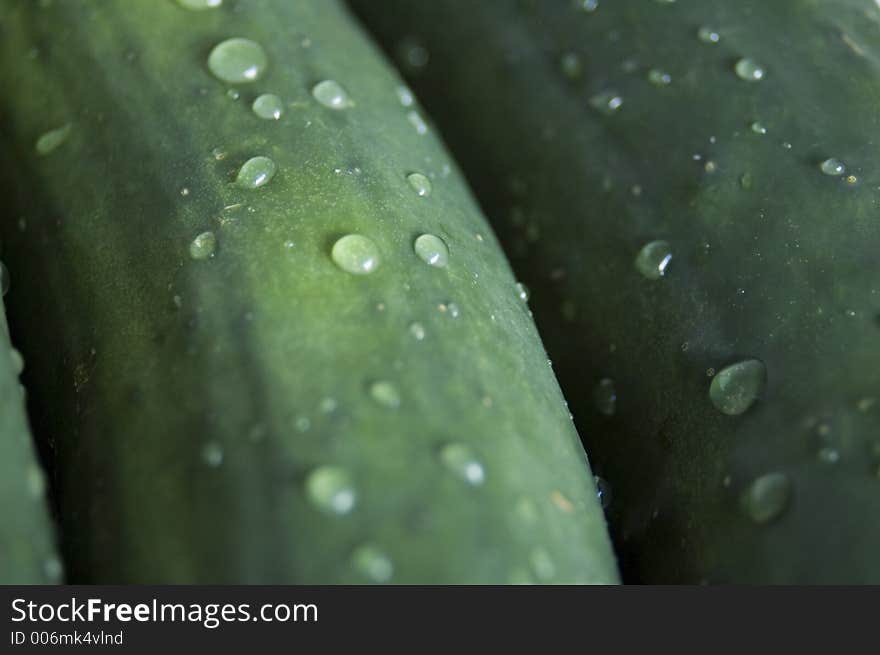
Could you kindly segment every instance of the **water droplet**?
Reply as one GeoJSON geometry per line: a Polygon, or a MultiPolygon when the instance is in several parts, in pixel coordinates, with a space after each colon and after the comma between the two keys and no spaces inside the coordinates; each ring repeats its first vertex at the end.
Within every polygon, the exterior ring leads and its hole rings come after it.
{"type": "Polygon", "coordinates": [[[530,295],[529,289],[523,284],[517,281],[515,287],[517,294],[521,301],[528,302],[530,295]]]}
{"type": "Polygon", "coordinates": [[[592,107],[604,114],[610,115],[616,112],[623,105],[623,98],[614,91],[603,91],[591,97],[589,102],[592,107]]]}
{"type": "Polygon", "coordinates": [[[750,129],[756,134],[763,135],[767,134],[768,130],[766,126],[762,123],[756,121],[751,124],[750,129]]]}
{"type": "Polygon", "coordinates": [[[344,271],[355,274],[369,274],[376,270],[381,262],[378,248],[372,240],[365,236],[354,234],[349,234],[336,241],[332,248],[331,257],[335,264],[344,271]]]}
{"type": "Polygon", "coordinates": [[[599,4],[599,0],[575,0],[574,4],[576,8],[588,13],[594,12],[598,8],[599,4]]]}
{"type": "Polygon", "coordinates": [[[9,272],[7,268],[4,263],[0,260],[0,297],[5,296],[8,292],[11,284],[9,272]]]}
{"type": "Polygon", "coordinates": [[[197,260],[203,260],[213,256],[216,248],[216,235],[211,231],[206,231],[196,236],[190,244],[189,249],[191,258],[197,260]]]}
{"type": "Polygon", "coordinates": [[[737,76],[745,81],[754,82],[762,80],[765,76],[765,69],[753,60],[748,58],[741,58],[735,65],[734,69],[737,76]]]}
{"type": "Polygon", "coordinates": [[[222,464],[224,457],[224,452],[222,446],[216,442],[210,441],[203,445],[201,453],[202,460],[209,466],[213,468],[217,468],[222,464]]]}
{"type": "Polygon", "coordinates": [[[375,381],[370,384],[369,389],[369,393],[372,399],[377,403],[383,406],[391,409],[395,409],[399,407],[401,403],[401,399],[398,391],[394,384],[388,381],[375,381]]]}
{"type": "Polygon", "coordinates": [[[579,77],[582,73],[582,62],[580,56],[576,53],[570,52],[562,55],[560,59],[560,69],[565,76],[574,79],[579,77]]]}
{"type": "Polygon", "coordinates": [[[610,486],[607,481],[599,476],[594,476],[594,481],[596,488],[597,497],[602,508],[606,509],[610,506],[612,499],[612,495],[610,486]]]}
{"type": "Polygon", "coordinates": [[[429,178],[422,174],[417,172],[408,174],[406,179],[412,189],[421,197],[426,197],[430,195],[432,191],[432,184],[429,178]]]}
{"type": "Polygon", "coordinates": [[[786,509],[791,501],[792,493],[792,485],[788,476],[782,473],[771,473],[759,477],[752,481],[740,497],[741,508],[751,520],[759,524],[765,524],[779,517],[786,509]]]}
{"type": "Polygon", "coordinates": [[[305,482],[305,488],[308,499],[319,509],[332,514],[343,515],[348,513],[355,507],[357,496],[349,474],[343,469],[335,466],[320,466],[312,471],[308,476],[305,482]]]}
{"type": "Polygon", "coordinates": [[[820,461],[827,464],[833,464],[838,462],[840,458],[840,452],[835,448],[826,446],[819,449],[817,456],[820,461]]]}
{"type": "Polygon", "coordinates": [[[475,486],[481,485],[485,479],[484,467],[469,447],[463,444],[453,443],[444,446],[440,453],[441,460],[446,467],[456,475],[470,485],[475,486]]]}
{"type": "Polygon", "coordinates": [[[409,325],[408,329],[409,333],[415,340],[420,341],[424,340],[426,335],[426,331],[423,325],[419,322],[414,322],[409,325]]]}
{"type": "Polygon", "coordinates": [[[613,416],[616,411],[616,402],[617,398],[615,384],[613,380],[609,378],[603,378],[597,384],[593,392],[593,397],[594,403],[599,412],[607,416],[613,416]]]}
{"type": "Polygon", "coordinates": [[[699,40],[705,43],[713,44],[720,42],[720,34],[715,30],[708,26],[701,26],[698,30],[697,35],[699,40]]]}
{"type": "Polygon", "coordinates": [[[669,263],[672,257],[672,251],[669,243],[662,240],[657,240],[646,244],[639,252],[635,260],[635,267],[642,275],[649,279],[658,279],[664,276],[669,263]]]}
{"type": "Polygon", "coordinates": [[[59,147],[68,139],[71,129],[71,124],[69,123],[57,128],[46,132],[38,138],[35,145],[35,149],[38,155],[43,156],[48,155],[59,147]]]}
{"type": "Polygon", "coordinates": [[[177,4],[186,9],[195,10],[202,10],[219,7],[222,3],[222,0],[177,0],[177,4]]]}
{"type": "Polygon", "coordinates": [[[255,189],[268,183],[274,177],[276,170],[276,166],[273,160],[264,156],[256,156],[248,160],[243,164],[238,173],[236,179],[236,184],[240,187],[247,189],[255,189]]]}
{"type": "Polygon", "coordinates": [[[447,266],[449,257],[448,249],[444,241],[435,235],[429,234],[422,234],[414,241],[414,250],[419,257],[426,263],[434,267],[443,268],[447,266]]]}
{"type": "Polygon", "coordinates": [[[671,75],[659,69],[651,69],[648,73],[648,80],[656,86],[668,86],[672,81],[671,75]]]}
{"type": "Polygon", "coordinates": [[[415,110],[407,112],[407,119],[416,130],[417,134],[423,135],[428,132],[428,128],[427,124],[421,115],[416,111],[415,110]]]}
{"type": "Polygon", "coordinates": [[[422,71],[427,66],[430,57],[429,52],[422,42],[415,37],[407,37],[402,40],[398,47],[398,51],[401,64],[411,72],[417,73],[422,71]]]}
{"type": "Polygon", "coordinates": [[[533,572],[538,579],[545,582],[550,580],[555,576],[556,570],[555,564],[547,551],[541,547],[537,547],[531,551],[529,558],[533,572]]]}
{"type": "Polygon", "coordinates": [[[819,166],[822,173],[829,176],[841,176],[845,171],[845,165],[839,160],[835,158],[830,158],[821,162],[819,166]]]}
{"type": "Polygon", "coordinates": [[[355,549],[352,555],[352,566],[357,572],[369,580],[376,583],[386,583],[392,578],[394,568],[392,560],[380,549],[370,544],[364,544],[355,549]]]}
{"type": "Polygon", "coordinates": [[[323,80],[315,85],[311,91],[313,97],[322,105],[328,108],[336,110],[342,110],[354,105],[346,90],[337,82],[333,80],[323,80]]]}
{"type": "Polygon", "coordinates": [[[308,432],[311,427],[311,421],[309,417],[304,415],[302,416],[298,416],[294,421],[294,426],[297,431],[301,433],[308,432]]]}
{"type": "Polygon", "coordinates": [[[252,105],[252,110],[258,117],[268,120],[279,120],[283,113],[283,103],[280,97],[274,94],[265,93],[258,96],[254,101],[252,105]]]}
{"type": "Polygon", "coordinates": [[[338,403],[336,399],[328,396],[321,399],[319,405],[319,409],[322,413],[327,414],[331,413],[337,409],[338,403]]]}
{"type": "Polygon", "coordinates": [[[414,103],[414,97],[412,91],[408,88],[404,86],[399,86],[396,90],[399,102],[402,106],[407,107],[411,107],[414,103]]]}
{"type": "Polygon", "coordinates": [[[765,365],[758,359],[748,359],[723,368],[714,376],[710,385],[709,395],[712,402],[718,410],[727,415],[738,415],[744,413],[759,397],[763,392],[766,385],[767,374],[765,365]]]}
{"type": "Polygon", "coordinates": [[[268,65],[268,58],[262,46],[250,39],[235,37],[223,41],[214,47],[208,57],[208,67],[212,74],[222,81],[229,83],[242,83],[255,81],[263,75],[268,65]]]}
{"type": "Polygon", "coordinates": [[[51,583],[56,584],[60,582],[63,576],[64,570],[62,562],[56,556],[49,556],[44,562],[43,567],[44,575],[51,583]]]}

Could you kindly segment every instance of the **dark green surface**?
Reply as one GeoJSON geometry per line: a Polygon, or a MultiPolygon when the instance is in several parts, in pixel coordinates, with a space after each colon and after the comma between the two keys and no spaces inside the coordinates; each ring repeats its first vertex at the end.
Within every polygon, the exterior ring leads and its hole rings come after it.
{"type": "Polygon", "coordinates": [[[27,356],[33,414],[46,451],[52,453],[71,580],[83,582],[370,582],[351,560],[361,545],[379,549],[394,563],[392,582],[615,582],[617,575],[591,473],[551,369],[506,261],[449,157],[433,134],[419,135],[398,98],[399,80],[335,2],[237,1],[215,10],[189,12],[166,0],[37,3],[21,0],[0,7],[4,221],[13,274],[22,281],[9,296],[14,332],[27,356]],[[259,82],[239,86],[236,100],[206,67],[211,47],[233,35],[254,39],[266,48],[270,68],[259,82]],[[347,470],[358,497],[355,508],[345,516],[320,511],[303,492],[308,474],[321,465],[347,470]],[[368,277],[344,273],[330,259],[331,244],[346,232],[368,235],[378,244],[383,264],[368,277]],[[468,445],[483,464],[485,483],[471,486],[443,465],[438,451],[448,442],[468,445]],[[265,187],[248,191],[230,184],[242,163],[256,154],[272,157],[279,171],[265,187]],[[447,269],[428,267],[413,253],[413,240],[424,231],[442,236],[451,251],[447,269]],[[356,105],[339,112],[320,106],[308,90],[328,77],[344,85],[356,105]],[[283,98],[286,111],[279,122],[257,119],[249,104],[264,91],[283,98]],[[191,239],[209,228],[217,235],[216,256],[198,262],[188,256],[191,239]],[[70,123],[68,140],[40,158],[33,147],[40,133],[70,123]],[[399,408],[382,407],[366,391],[375,380],[389,380],[400,393],[399,408]],[[420,199],[405,180],[415,170],[433,177],[433,194],[420,199]],[[421,321],[427,335],[417,341],[407,327],[421,321]]]}
{"type": "Polygon", "coordinates": [[[3,303],[0,299],[0,509],[0,584],[39,584],[58,583],[63,572],[55,549],[54,526],[50,517],[45,496],[45,475],[38,460],[25,413],[24,392],[18,380],[17,357],[9,341],[3,303]]]}
{"type": "Polygon", "coordinates": [[[353,1],[383,45],[399,57],[478,195],[522,280],[532,289],[534,313],[596,470],[614,491],[609,517],[625,580],[652,582],[880,582],[880,320],[880,234],[878,142],[880,127],[880,9],[870,0],[743,0],[663,3],[645,0],[601,0],[593,13],[580,10],[577,2],[353,1]],[[758,358],[767,365],[768,384],[759,402],[739,416],[724,416],[710,403],[708,371],[748,358],[758,358]],[[791,503],[775,521],[755,526],[740,509],[740,495],[752,478],[771,472],[785,473],[793,483],[791,503]],[[649,281],[636,272],[633,261],[643,245],[657,238],[669,241],[674,255],[663,278],[649,281]],[[604,417],[593,405],[593,387],[605,376],[616,380],[617,415],[604,417]],[[765,66],[766,76],[755,84],[734,74],[735,62],[748,56],[765,66]],[[624,103],[611,116],[597,112],[589,100],[607,89],[619,93],[624,103]],[[818,164],[830,156],[843,160],[857,183],[821,174],[818,164]],[[721,41],[710,45],[697,38],[700,25],[716,29],[721,41]],[[668,87],[648,81],[653,67],[672,76],[668,87]],[[837,450],[837,463],[821,462],[821,448],[837,450]],[[749,129],[755,120],[767,126],[764,136],[749,129]]]}

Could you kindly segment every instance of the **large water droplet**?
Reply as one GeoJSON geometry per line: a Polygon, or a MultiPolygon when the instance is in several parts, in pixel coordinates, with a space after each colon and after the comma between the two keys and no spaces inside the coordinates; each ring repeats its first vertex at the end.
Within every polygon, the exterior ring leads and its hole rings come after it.
{"type": "Polygon", "coordinates": [[[334,466],[322,466],[313,470],[308,476],[305,482],[305,488],[308,499],[319,509],[325,512],[340,515],[348,514],[355,506],[357,498],[356,492],[349,474],[344,469],[334,466]]]}
{"type": "Polygon", "coordinates": [[[258,96],[254,101],[252,105],[253,112],[259,117],[266,120],[276,120],[280,119],[283,113],[283,103],[280,97],[274,94],[265,93],[258,96]]]}
{"type": "Polygon", "coordinates": [[[256,156],[248,160],[243,164],[238,173],[236,179],[236,184],[241,187],[247,189],[254,189],[262,186],[268,183],[274,177],[276,170],[276,166],[273,160],[264,156],[256,156]]]}
{"type": "Polygon", "coordinates": [[[597,384],[593,392],[593,397],[594,403],[599,412],[607,416],[611,416],[615,414],[616,410],[616,402],[617,398],[615,384],[613,380],[609,378],[603,378],[597,384]]]}
{"type": "Polygon", "coordinates": [[[71,124],[68,123],[58,128],[46,132],[38,138],[35,145],[35,149],[38,155],[43,156],[48,155],[64,143],[68,139],[71,129],[71,124]]]}
{"type": "Polygon", "coordinates": [[[387,583],[391,578],[394,570],[393,563],[389,556],[377,547],[369,544],[364,544],[355,549],[352,555],[352,566],[356,571],[370,581],[377,583],[387,583]]]}
{"type": "Polygon", "coordinates": [[[712,402],[718,410],[727,415],[738,415],[744,413],[761,395],[766,385],[767,374],[765,365],[758,359],[749,359],[725,367],[714,376],[710,385],[709,395],[712,402]]]}
{"type": "Polygon", "coordinates": [[[328,108],[336,110],[340,110],[353,106],[352,101],[346,90],[337,82],[333,80],[323,80],[315,85],[311,91],[313,97],[322,105],[328,108]]]}
{"type": "Polygon", "coordinates": [[[222,464],[224,457],[224,451],[221,445],[213,441],[209,441],[203,447],[201,453],[202,460],[209,466],[213,468],[217,468],[222,464]]]}
{"type": "Polygon", "coordinates": [[[394,384],[388,381],[375,381],[370,384],[369,389],[369,393],[372,399],[377,403],[388,408],[395,409],[399,407],[401,403],[401,399],[398,391],[394,384]]]}
{"type": "Polygon", "coordinates": [[[603,91],[591,97],[589,102],[592,107],[604,114],[610,115],[616,112],[623,105],[623,99],[620,95],[613,91],[603,91]]]}
{"type": "Polygon", "coordinates": [[[369,274],[376,270],[380,263],[380,256],[378,248],[372,240],[362,235],[352,234],[343,237],[336,241],[332,248],[331,257],[338,267],[345,271],[355,274],[369,274]]]}
{"type": "Polygon", "coordinates": [[[779,517],[787,508],[790,503],[792,495],[792,483],[786,474],[776,472],[764,475],[753,480],[741,495],[740,500],[742,509],[751,520],[759,524],[765,524],[779,517]]]}
{"type": "Polygon", "coordinates": [[[426,197],[430,195],[432,191],[432,184],[429,178],[422,174],[417,172],[415,172],[408,175],[406,179],[410,186],[416,193],[419,197],[426,197]]]}
{"type": "Polygon", "coordinates": [[[735,65],[734,69],[737,76],[745,81],[754,82],[762,80],[765,76],[765,71],[763,67],[753,60],[748,58],[741,58],[735,65]]]}
{"type": "Polygon", "coordinates": [[[8,269],[2,261],[0,261],[0,297],[4,296],[8,293],[10,286],[10,277],[8,269]]]}
{"type": "Polygon", "coordinates": [[[422,234],[414,241],[414,250],[419,257],[426,263],[437,268],[443,268],[447,266],[449,257],[448,249],[444,241],[435,235],[429,234],[422,234]]]}
{"type": "Polygon", "coordinates": [[[268,65],[268,58],[262,46],[254,41],[245,38],[235,37],[223,41],[214,47],[208,56],[208,69],[219,79],[228,83],[242,83],[255,81],[262,76],[268,65]]]}
{"type": "Polygon", "coordinates": [[[440,452],[440,458],[444,465],[456,475],[470,485],[477,486],[482,484],[485,479],[485,472],[482,464],[470,448],[464,444],[452,443],[444,446],[440,452]]]}
{"type": "Polygon", "coordinates": [[[830,158],[821,162],[819,166],[822,173],[829,176],[838,176],[843,175],[846,169],[843,162],[835,158],[830,158]]]}
{"type": "Polygon", "coordinates": [[[186,9],[193,10],[203,10],[218,7],[222,5],[222,0],[177,0],[177,4],[186,9]]]}
{"type": "Polygon", "coordinates": [[[700,41],[711,44],[718,43],[720,40],[720,36],[717,31],[708,26],[701,26],[698,30],[697,35],[700,41]]]}
{"type": "Polygon", "coordinates": [[[662,240],[657,240],[646,244],[639,252],[635,260],[635,267],[642,275],[649,279],[658,279],[664,276],[667,267],[672,257],[672,251],[669,243],[662,240]]]}
{"type": "Polygon", "coordinates": [[[216,248],[216,235],[211,231],[206,231],[196,236],[190,244],[189,250],[191,258],[197,260],[203,260],[213,256],[216,248]]]}

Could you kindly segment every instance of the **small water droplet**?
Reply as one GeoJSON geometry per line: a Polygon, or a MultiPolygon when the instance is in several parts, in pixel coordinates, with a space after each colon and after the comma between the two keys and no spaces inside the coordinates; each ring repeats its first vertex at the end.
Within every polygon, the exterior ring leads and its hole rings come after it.
{"type": "Polygon", "coordinates": [[[428,132],[428,128],[427,124],[419,112],[412,110],[407,113],[407,119],[414,128],[418,134],[423,135],[428,132]]]}
{"type": "Polygon", "coordinates": [[[43,156],[48,155],[59,147],[68,139],[72,125],[69,123],[57,128],[46,132],[39,137],[35,144],[35,149],[38,155],[43,156]]]}
{"type": "Polygon", "coordinates": [[[400,104],[405,107],[411,107],[414,103],[414,97],[412,91],[408,88],[404,86],[398,86],[396,91],[400,104]]]}
{"type": "Polygon", "coordinates": [[[817,456],[820,461],[827,464],[833,464],[838,462],[840,458],[840,452],[835,448],[827,446],[819,449],[817,456]]]}
{"type": "Polygon", "coordinates": [[[206,231],[196,236],[190,244],[189,249],[191,258],[195,260],[203,260],[213,256],[216,248],[216,235],[211,231],[206,231]]]}
{"type": "Polygon", "coordinates": [[[398,391],[394,384],[388,381],[374,381],[369,386],[369,393],[372,399],[377,403],[383,406],[391,409],[395,409],[399,407],[401,403],[401,399],[398,391]]]}
{"type": "Polygon", "coordinates": [[[243,83],[255,81],[262,76],[268,65],[268,58],[262,46],[254,41],[244,38],[236,37],[222,41],[213,48],[208,57],[208,67],[212,74],[222,81],[229,83],[243,83]]]}
{"type": "Polygon", "coordinates": [[[648,73],[648,80],[656,86],[666,86],[672,83],[671,75],[668,73],[659,69],[651,69],[648,73]]]}
{"type": "Polygon", "coordinates": [[[757,121],[752,123],[750,127],[751,131],[756,134],[763,135],[767,134],[768,130],[766,126],[762,123],[757,121]]]}
{"type": "Polygon", "coordinates": [[[517,282],[515,286],[516,291],[517,295],[522,302],[528,302],[530,296],[530,292],[528,288],[523,283],[517,282]]]}
{"type": "Polygon", "coordinates": [[[252,105],[253,112],[259,117],[266,120],[276,120],[280,119],[283,113],[283,103],[280,97],[274,94],[266,93],[258,96],[254,101],[252,105]]]}
{"type": "Polygon", "coordinates": [[[222,464],[224,457],[224,452],[222,446],[216,442],[210,441],[203,445],[201,453],[202,460],[209,466],[213,468],[217,468],[222,464]]]}
{"type": "Polygon", "coordinates": [[[787,508],[790,503],[792,495],[792,485],[788,476],[782,473],[771,473],[759,477],[752,481],[741,495],[740,500],[742,509],[751,520],[759,524],[766,524],[780,516],[787,508]]]}
{"type": "Polygon", "coordinates": [[[429,234],[422,234],[414,241],[414,250],[420,259],[431,266],[439,268],[443,268],[448,265],[449,255],[448,249],[444,241],[435,235],[429,234]]]}
{"type": "Polygon", "coordinates": [[[419,322],[414,322],[409,325],[408,329],[409,333],[415,340],[420,341],[424,340],[426,334],[426,330],[424,326],[419,322]]]}
{"type": "Polygon", "coordinates": [[[720,34],[715,30],[708,26],[700,26],[697,32],[698,39],[702,42],[712,44],[720,42],[720,34]]]}
{"type": "Polygon", "coordinates": [[[336,399],[328,396],[321,399],[319,405],[319,409],[322,413],[327,414],[334,412],[338,408],[338,403],[336,399]]]}
{"type": "Polygon", "coordinates": [[[643,276],[649,279],[658,279],[664,276],[669,263],[672,257],[671,245],[667,242],[662,240],[656,240],[648,243],[640,250],[635,260],[635,267],[643,276]]]}
{"type": "Polygon", "coordinates": [[[305,488],[308,499],[320,510],[328,513],[340,515],[348,514],[356,505],[357,495],[349,474],[343,469],[339,467],[326,465],[315,469],[306,477],[305,488]]]}
{"type": "Polygon", "coordinates": [[[353,102],[345,89],[339,83],[334,80],[323,80],[315,85],[311,91],[312,96],[323,106],[335,110],[342,110],[353,106],[353,102]]]}
{"type": "Polygon", "coordinates": [[[830,158],[821,162],[819,166],[822,173],[829,176],[839,176],[844,174],[845,170],[845,165],[839,160],[835,158],[830,158]]]}
{"type": "Polygon", "coordinates": [[[186,9],[193,10],[203,10],[212,8],[216,8],[222,5],[222,0],[177,0],[177,4],[186,9]]]}
{"type": "Polygon", "coordinates": [[[272,179],[276,172],[276,166],[273,160],[264,156],[256,156],[246,161],[241,167],[236,178],[236,184],[240,187],[247,189],[255,189],[265,185],[272,179]]]}
{"type": "Polygon", "coordinates": [[[331,258],[338,267],[347,272],[361,275],[371,273],[377,269],[380,263],[380,257],[378,248],[372,240],[365,236],[354,234],[349,234],[336,241],[332,248],[331,258]]]}
{"type": "Polygon", "coordinates": [[[606,509],[610,506],[612,499],[612,495],[610,486],[607,481],[599,476],[594,476],[594,482],[596,486],[597,497],[602,508],[606,509]]]}
{"type": "Polygon", "coordinates": [[[599,412],[607,416],[613,416],[616,411],[616,402],[617,398],[615,384],[613,380],[609,378],[603,378],[596,385],[593,392],[593,397],[594,403],[599,412]]]}
{"type": "Polygon", "coordinates": [[[593,12],[598,8],[599,4],[599,0],[575,0],[574,3],[575,7],[585,12],[589,13],[593,12]]]}
{"type": "Polygon", "coordinates": [[[591,97],[589,101],[591,106],[602,113],[610,115],[619,110],[623,103],[623,98],[614,91],[603,91],[591,97]]]}
{"type": "Polygon", "coordinates": [[[718,410],[727,415],[740,415],[750,408],[763,392],[766,385],[767,374],[765,365],[758,359],[749,359],[725,367],[714,376],[710,385],[709,395],[712,402],[718,410]]]}
{"type": "Polygon", "coordinates": [[[406,179],[410,186],[416,193],[419,197],[426,197],[430,195],[432,191],[432,184],[429,178],[422,174],[417,172],[408,174],[406,179]]]}
{"type": "Polygon", "coordinates": [[[389,556],[380,549],[370,544],[364,544],[355,549],[352,555],[352,567],[360,574],[370,581],[377,583],[386,583],[391,579],[394,570],[393,563],[389,556]]]}
{"type": "Polygon", "coordinates": [[[485,479],[485,473],[483,465],[468,446],[456,443],[444,445],[440,453],[441,462],[452,472],[470,485],[475,486],[481,485],[485,479]]]}
{"type": "Polygon", "coordinates": [[[765,76],[765,71],[763,67],[753,60],[749,58],[741,58],[735,65],[734,69],[737,76],[743,80],[751,82],[756,82],[762,80],[765,76]]]}
{"type": "Polygon", "coordinates": [[[0,260],[0,297],[5,297],[9,290],[11,282],[9,272],[7,268],[4,263],[0,260]]]}
{"type": "Polygon", "coordinates": [[[582,73],[582,61],[580,57],[577,53],[569,52],[562,55],[560,59],[560,68],[563,74],[567,77],[573,79],[580,77],[582,73]]]}

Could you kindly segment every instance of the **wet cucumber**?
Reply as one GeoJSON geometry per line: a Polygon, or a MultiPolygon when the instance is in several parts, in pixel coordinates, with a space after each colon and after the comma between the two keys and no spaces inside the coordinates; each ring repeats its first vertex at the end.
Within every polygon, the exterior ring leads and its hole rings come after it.
{"type": "MultiPolygon", "coordinates": [[[[18,378],[22,365],[21,355],[10,344],[3,303],[0,299],[0,503],[3,513],[0,525],[0,584],[34,584],[57,583],[62,575],[62,567],[55,551],[54,526],[48,512],[45,495],[45,476],[38,462],[25,413],[24,395],[18,378]]],[[[5,296],[9,286],[8,271],[0,262],[0,286],[5,296]]]]}
{"type": "Polygon", "coordinates": [[[12,300],[13,331],[25,352],[37,433],[51,446],[70,579],[82,582],[414,583],[615,582],[617,574],[593,477],[529,314],[507,262],[451,160],[396,75],[335,1],[244,0],[220,3],[147,0],[36,2],[17,0],[1,4],[2,153],[3,233],[12,246],[8,264],[22,281],[12,300]]]}
{"type": "Polygon", "coordinates": [[[412,84],[443,133],[491,220],[519,277],[531,288],[534,313],[595,468],[614,492],[608,515],[625,580],[652,582],[880,582],[880,327],[880,283],[875,273],[880,243],[876,146],[880,100],[880,7],[868,0],[743,0],[571,2],[505,1],[468,4],[447,0],[422,3],[353,1],[368,27],[411,74],[412,84]]]}

